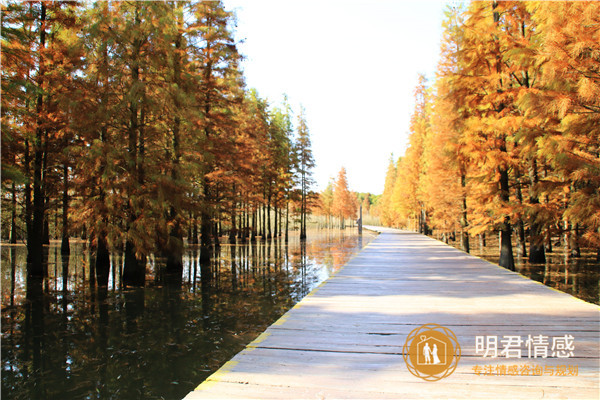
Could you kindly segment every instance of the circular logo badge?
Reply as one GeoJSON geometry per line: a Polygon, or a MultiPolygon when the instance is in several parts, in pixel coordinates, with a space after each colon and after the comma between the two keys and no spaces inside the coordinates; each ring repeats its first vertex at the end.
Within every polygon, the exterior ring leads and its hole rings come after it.
{"type": "Polygon", "coordinates": [[[414,375],[427,381],[436,381],[445,378],[453,373],[461,356],[461,349],[455,334],[449,329],[437,324],[430,323],[417,328],[410,332],[403,347],[403,356],[409,371],[414,375]]]}

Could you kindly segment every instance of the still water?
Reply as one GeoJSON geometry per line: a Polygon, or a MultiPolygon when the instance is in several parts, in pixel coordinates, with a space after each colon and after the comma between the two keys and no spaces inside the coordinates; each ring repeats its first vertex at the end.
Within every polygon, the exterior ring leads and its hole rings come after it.
{"type": "MultiPolygon", "coordinates": [[[[374,234],[365,232],[361,238],[349,231],[311,231],[305,245],[291,238],[288,246],[279,240],[254,244],[222,245],[211,265],[200,267],[198,247],[188,246],[184,259],[184,284],[176,286],[161,284],[160,261],[150,259],[146,287],[134,289],[121,289],[119,268],[112,268],[108,288],[96,288],[91,278],[89,253],[83,243],[73,244],[71,257],[61,258],[57,243],[49,247],[47,278],[39,281],[28,280],[25,267],[26,250],[24,246],[1,246],[2,265],[2,399],[180,399],[231,358],[316,286],[336,271],[355,253],[374,238],[374,234]]],[[[113,254],[112,266],[122,265],[122,257],[113,254]]]]}
{"type": "MultiPolygon", "coordinates": [[[[513,235],[513,248],[516,272],[545,285],[566,293],[590,303],[600,304],[600,263],[595,252],[590,249],[582,248],[580,257],[570,256],[560,244],[560,238],[554,238],[553,242],[557,242],[550,252],[546,252],[546,263],[529,263],[527,258],[518,252],[515,235],[513,235]]],[[[471,254],[482,258],[495,264],[499,263],[500,254],[498,234],[488,234],[484,244],[472,238],[471,249],[471,254]]],[[[454,247],[461,249],[460,239],[448,243],[454,247]]]]}

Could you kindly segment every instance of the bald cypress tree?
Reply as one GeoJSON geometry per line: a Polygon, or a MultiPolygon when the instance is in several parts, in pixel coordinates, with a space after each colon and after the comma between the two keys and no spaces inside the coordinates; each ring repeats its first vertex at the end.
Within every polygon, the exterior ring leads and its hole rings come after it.
{"type": "Polygon", "coordinates": [[[298,118],[297,139],[295,143],[295,147],[297,159],[297,165],[296,167],[299,178],[301,207],[300,214],[301,214],[300,239],[306,239],[306,224],[308,209],[308,196],[310,188],[312,184],[312,170],[315,165],[312,153],[310,137],[303,108],[298,118]]]}
{"type": "Polygon", "coordinates": [[[340,226],[343,230],[345,227],[345,220],[348,218],[353,218],[356,216],[357,208],[357,202],[356,197],[349,189],[345,167],[342,167],[334,184],[333,193],[333,199],[331,209],[332,214],[337,215],[340,219],[340,226]]]}

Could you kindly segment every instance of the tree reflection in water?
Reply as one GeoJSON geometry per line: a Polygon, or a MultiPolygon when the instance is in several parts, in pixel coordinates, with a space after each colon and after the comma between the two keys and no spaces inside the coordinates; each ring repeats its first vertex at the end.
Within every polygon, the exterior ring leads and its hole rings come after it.
{"type": "Polygon", "coordinates": [[[96,286],[94,261],[81,243],[74,245],[70,256],[61,257],[56,243],[45,253],[47,270],[45,279],[26,279],[26,250],[24,246],[2,246],[2,399],[180,399],[239,351],[317,285],[338,269],[361,247],[375,236],[368,234],[361,240],[354,234],[332,231],[319,231],[310,236],[307,243],[291,242],[287,245],[280,239],[259,243],[231,245],[223,244],[217,248],[210,264],[202,265],[199,261],[199,247],[189,246],[184,257],[184,271],[182,277],[170,277],[164,274],[164,261],[157,257],[149,259],[145,288],[122,288],[121,283],[123,255],[112,254],[107,286],[96,286]]]}

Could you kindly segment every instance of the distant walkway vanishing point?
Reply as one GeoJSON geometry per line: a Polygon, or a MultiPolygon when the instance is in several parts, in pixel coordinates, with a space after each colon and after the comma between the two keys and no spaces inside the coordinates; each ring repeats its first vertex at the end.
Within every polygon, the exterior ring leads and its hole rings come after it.
{"type": "Polygon", "coordinates": [[[384,228],[372,228],[382,233],[336,273],[322,284],[271,326],[253,342],[188,395],[185,399],[244,398],[276,399],[385,398],[465,398],[476,399],[567,398],[600,399],[599,379],[599,346],[600,308],[550,288],[419,234],[384,228]],[[462,356],[454,373],[437,382],[429,382],[410,374],[402,355],[403,346],[411,330],[427,323],[435,323],[447,327],[455,333],[462,350],[462,356]],[[528,358],[524,343],[522,358],[485,358],[476,347],[476,336],[498,336],[498,343],[505,336],[521,336],[524,342],[529,336],[541,335],[553,338],[573,335],[573,356],[566,358],[552,357],[549,350],[548,358],[528,358]],[[541,376],[523,373],[523,364],[537,364],[545,371],[541,376]],[[510,373],[495,374],[504,365],[510,373]]]}

